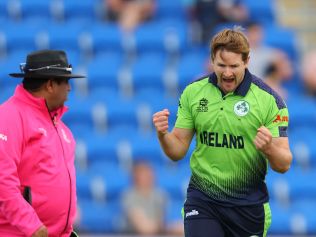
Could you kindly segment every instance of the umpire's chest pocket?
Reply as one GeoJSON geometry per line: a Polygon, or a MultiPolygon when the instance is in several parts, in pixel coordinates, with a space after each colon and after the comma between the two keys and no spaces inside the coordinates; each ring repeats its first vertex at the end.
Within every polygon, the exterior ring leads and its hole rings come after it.
{"type": "Polygon", "coordinates": [[[38,149],[39,150],[38,155],[38,164],[44,168],[44,167],[49,168],[56,168],[59,161],[57,160],[63,157],[59,157],[58,152],[60,149],[60,142],[57,141],[55,137],[45,136],[44,136],[40,139],[37,150],[38,149]]]}

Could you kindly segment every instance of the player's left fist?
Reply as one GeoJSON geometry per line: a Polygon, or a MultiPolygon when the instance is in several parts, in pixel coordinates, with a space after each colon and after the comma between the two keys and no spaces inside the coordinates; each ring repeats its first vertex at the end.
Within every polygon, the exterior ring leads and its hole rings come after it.
{"type": "Polygon", "coordinates": [[[254,140],[254,143],[257,149],[263,152],[267,150],[270,146],[272,142],[272,135],[270,131],[265,126],[261,126],[261,127],[257,129],[257,134],[254,140]]]}

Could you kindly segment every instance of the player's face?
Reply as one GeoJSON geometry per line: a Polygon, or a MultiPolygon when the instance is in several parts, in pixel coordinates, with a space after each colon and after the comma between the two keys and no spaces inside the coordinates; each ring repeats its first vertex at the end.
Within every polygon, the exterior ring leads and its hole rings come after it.
{"type": "Polygon", "coordinates": [[[232,92],[237,88],[244,78],[245,70],[248,64],[248,58],[245,63],[242,59],[242,55],[232,52],[225,50],[218,50],[215,55],[213,62],[213,69],[217,77],[218,81],[218,85],[225,94],[232,92]]]}

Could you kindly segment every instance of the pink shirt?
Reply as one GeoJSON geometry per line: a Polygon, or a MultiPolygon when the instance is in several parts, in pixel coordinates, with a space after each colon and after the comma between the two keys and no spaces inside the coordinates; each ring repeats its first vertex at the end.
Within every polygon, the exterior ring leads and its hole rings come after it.
{"type": "Polygon", "coordinates": [[[43,223],[48,229],[50,237],[68,237],[71,232],[76,210],[76,186],[74,162],[75,152],[75,142],[71,132],[60,119],[62,115],[66,110],[66,106],[54,112],[55,116],[54,123],[49,112],[44,99],[32,97],[20,84],[11,98],[0,106],[0,236],[12,237],[21,236],[31,236],[43,223]],[[30,186],[32,194],[32,206],[25,200],[22,195],[25,186],[30,186]]]}

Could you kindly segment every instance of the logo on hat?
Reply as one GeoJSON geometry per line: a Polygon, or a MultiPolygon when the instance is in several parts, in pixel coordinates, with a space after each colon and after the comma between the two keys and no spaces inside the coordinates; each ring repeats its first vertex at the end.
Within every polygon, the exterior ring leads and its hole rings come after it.
{"type": "Polygon", "coordinates": [[[246,115],[250,110],[250,107],[248,102],[243,100],[238,102],[234,105],[234,111],[236,115],[241,116],[241,117],[246,115]]]}

